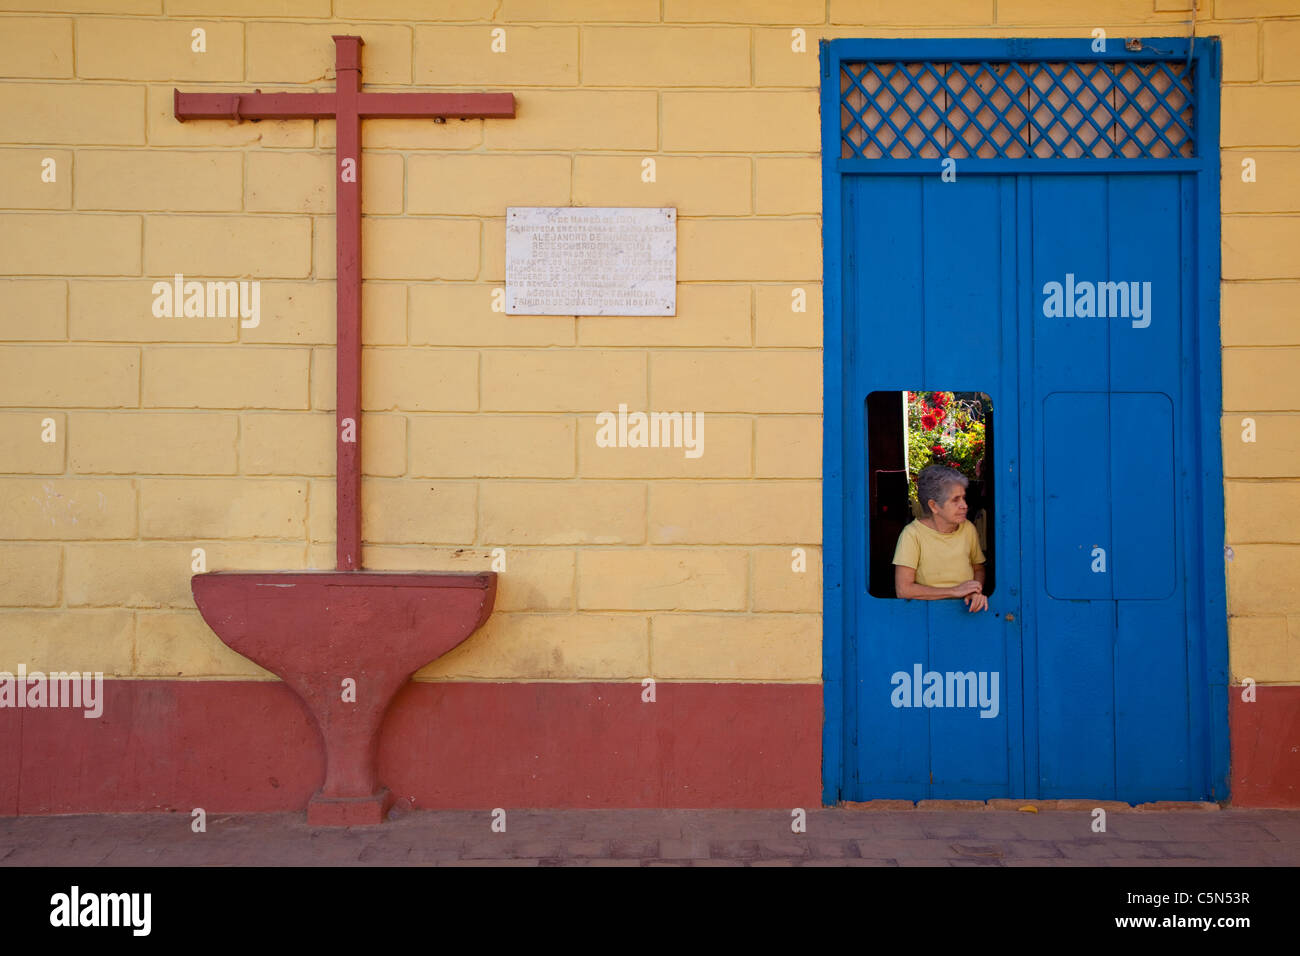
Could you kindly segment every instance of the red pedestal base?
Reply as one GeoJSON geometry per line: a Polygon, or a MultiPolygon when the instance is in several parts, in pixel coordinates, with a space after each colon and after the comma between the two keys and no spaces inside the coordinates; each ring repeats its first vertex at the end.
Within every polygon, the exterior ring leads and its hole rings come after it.
{"type": "Polygon", "coordinates": [[[377,793],[368,797],[325,797],[318,791],[312,798],[307,807],[307,823],[312,826],[343,826],[372,825],[382,823],[395,800],[388,788],[383,788],[377,793]]]}
{"type": "Polygon", "coordinates": [[[380,726],[394,696],[417,669],[462,643],[491,614],[497,577],[491,573],[461,574],[352,572],[215,572],[192,577],[192,592],[204,619],[225,644],[282,678],[306,704],[320,730],[325,752],[325,781],[309,805],[308,822],[324,825],[349,825],[382,822],[389,800],[375,770],[380,726]]]}

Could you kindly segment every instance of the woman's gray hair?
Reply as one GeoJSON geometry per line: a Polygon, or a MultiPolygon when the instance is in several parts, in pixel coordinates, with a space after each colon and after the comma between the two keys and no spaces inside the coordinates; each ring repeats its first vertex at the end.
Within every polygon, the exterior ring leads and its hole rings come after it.
{"type": "Polygon", "coordinates": [[[949,485],[958,485],[964,489],[968,486],[968,479],[958,471],[944,465],[932,464],[922,468],[917,477],[917,490],[919,503],[925,516],[932,513],[928,503],[932,499],[942,505],[950,498],[949,485]]]}

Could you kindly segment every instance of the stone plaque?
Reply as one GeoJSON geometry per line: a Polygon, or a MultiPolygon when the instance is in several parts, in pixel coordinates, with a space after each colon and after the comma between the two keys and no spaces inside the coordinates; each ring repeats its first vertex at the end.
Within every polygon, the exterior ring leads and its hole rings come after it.
{"type": "Polygon", "coordinates": [[[676,208],[550,207],[508,207],[506,223],[506,313],[520,315],[675,315],[676,267],[676,208]]]}

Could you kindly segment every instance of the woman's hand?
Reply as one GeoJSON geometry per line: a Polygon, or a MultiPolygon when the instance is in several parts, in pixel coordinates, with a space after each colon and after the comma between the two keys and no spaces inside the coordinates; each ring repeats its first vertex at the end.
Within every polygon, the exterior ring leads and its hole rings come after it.
{"type": "Polygon", "coordinates": [[[950,593],[952,597],[957,597],[964,598],[968,596],[982,591],[982,585],[977,581],[972,579],[964,582],[950,589],[950,593]]]}
{"type": "Polygon", "coordinates": [[[970,612],[977,612],[987,609],[988,603],[986,596],[979,592],[975,592],[967,596],[964,600],[967,605],[970,612]]]}

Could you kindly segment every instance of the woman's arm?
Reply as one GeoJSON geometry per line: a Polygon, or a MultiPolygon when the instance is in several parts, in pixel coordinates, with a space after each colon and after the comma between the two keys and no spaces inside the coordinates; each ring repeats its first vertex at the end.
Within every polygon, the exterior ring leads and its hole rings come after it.
{"type": "Polygon", "coordinates": [[[934,600],[962,597],[979,589],[973,580],[951,588],[943,588],[924,585],[915,583],[916,569],[903,565],[895,565],[895,590],[898,598],[907,599],[934,600]]]}
{"type": "Polygon", "coordinates": [[[973,566],[973,579],[980,584],[981,593],[985,584],[986,576],[986,565],[982,563],[973,566]]]}

